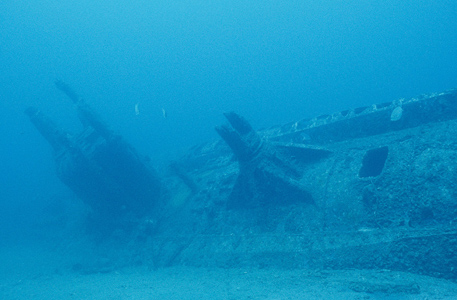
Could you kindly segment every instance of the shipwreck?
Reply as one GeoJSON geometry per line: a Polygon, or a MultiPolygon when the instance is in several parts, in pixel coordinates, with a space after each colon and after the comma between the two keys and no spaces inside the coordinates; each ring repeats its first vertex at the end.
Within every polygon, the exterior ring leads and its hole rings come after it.
{"type": "Polygon", "coordinates": [[[155,242],[142,246],[149,255],[149,262],[156,266],[183,265],[234,267],[238,266],[334,269],[346,268],[389,269],[457,279],[457,192],[457,141],[457,90],[382,103],[320,116],[258,131],[254,130],[245,118],[233,112],[225,114],[228,124],[215,128],[222,140],[194,147],[183,157],[170,164],[170,174],[160,175],[121,137],[110,131],[81,98],[64,83],[58,81],[57,86],[75,103],[85,130],[77,136],[70,136],[49,120],[36,107],[26,110],[31,120],[56,151],[57,175],[94,211],[90,218],[108,234],[111,228],[121,228],[136,219],[137,227],[133,229],[149,237],[155,242]]]}

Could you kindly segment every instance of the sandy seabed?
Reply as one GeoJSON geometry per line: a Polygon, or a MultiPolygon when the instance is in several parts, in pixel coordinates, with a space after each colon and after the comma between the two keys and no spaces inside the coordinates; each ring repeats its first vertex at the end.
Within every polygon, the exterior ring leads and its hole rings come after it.
{"type": "Polygon", "coordinates": [[[448,300],[457,299],[457,283],[447,280],[413,274],[383,270],[286,270],[269,268],[259,269],[172,267],[153,270],[143,266],[131,268],[122,268],[105,273],[82,274],[65,267],[67,262],[50,252],[43,253],[38,250],[22,248],[12,248],[10,249],[1,249],[0,282],[0,299],[174,299],[422,299],[443,299],[448,300]]]}

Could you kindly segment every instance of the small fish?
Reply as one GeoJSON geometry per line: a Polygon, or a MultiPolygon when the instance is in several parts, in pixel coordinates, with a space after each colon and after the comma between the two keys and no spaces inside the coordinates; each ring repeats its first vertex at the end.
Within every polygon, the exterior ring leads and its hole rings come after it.
{"type": "Polygon", "coordinates": [[[393,122],[400,120],[402,116],[403,110],[401,106],[396,107],[393,111],[392,111],[390,120],[393,122]]]}
{"type": "Polygon", "coordinates": [[[369,228],[364,227],[360,228],[356,231],[361,232],[371,232],[375,230],[374,228],[369,228]]]}
{"type": "Polygon", "coordinates": [[[135,106],[135,114],[138,115],[139,115],[140,111],[139,113],[139,103],[136,103],[135,106]]]}
{"type": "Polygon", "coordinates": [[[167,118],[167,113],[165,109],[163,108],[162,107],[162,112],[163,118],[167,118]]]}

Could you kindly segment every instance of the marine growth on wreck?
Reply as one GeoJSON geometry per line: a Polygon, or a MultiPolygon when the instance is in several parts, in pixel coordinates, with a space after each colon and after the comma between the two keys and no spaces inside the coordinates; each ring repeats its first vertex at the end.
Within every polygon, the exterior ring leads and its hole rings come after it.
{"type": "Polygon", "coordinates": [[[138,235],[146,235],[154,240],[153,244],[143,245],[155,266],[179,265],[212,266],[275,266],[287,268],[347,268],[390,269],[457,279],[457,237],[456,233],[457,209],[457,172],[455,164],[457,157],[457,90],[422,96],[347,110],[257,131],[250,125],[248,120],[234,112],[225,113],[228,124],[215,128],[222,140],[194,147],[183,157],[171,162],[168,175],[159,175],[138,152],[120,136],[111,131],[82,99],[64,82],[55,83],[75,104],[84,129],[79,135],[71,136],[63,131],[36,108],[29,108],[26,112],[33,123],[54,149],[58,177],[92,209],[87,221],[93,231],[100,231],[107,236],[116,229],[127,227],[138,235]]]}

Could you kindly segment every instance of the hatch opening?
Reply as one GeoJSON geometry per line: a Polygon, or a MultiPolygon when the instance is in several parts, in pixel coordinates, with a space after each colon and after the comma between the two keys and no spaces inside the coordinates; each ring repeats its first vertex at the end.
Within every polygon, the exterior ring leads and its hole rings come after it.
{"type": "Polygon", "coordinates": [[[374,177],[380,175],[384,167],[388,154],[388,147],[384,146],[379,148],[368,150],[365,155],[362,162],[362,166],[359,172],[359,177],[374,177]]]}

